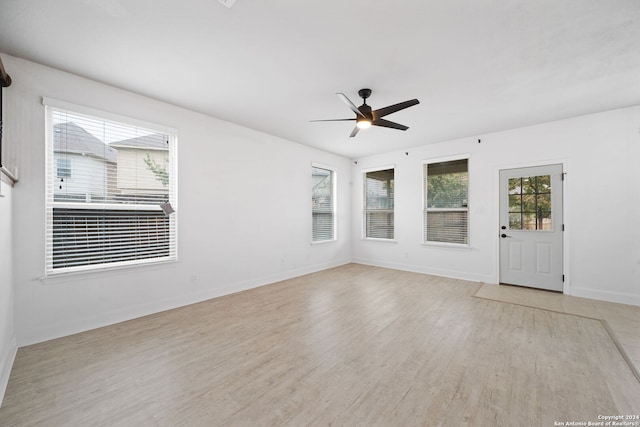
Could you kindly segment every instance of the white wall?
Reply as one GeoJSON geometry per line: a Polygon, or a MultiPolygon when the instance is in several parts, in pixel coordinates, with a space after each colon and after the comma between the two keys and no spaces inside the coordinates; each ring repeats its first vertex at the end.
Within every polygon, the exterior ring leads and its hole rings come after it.
{"type": "Polygon", "coordinates": [[[632,107],[471,138],[467,138],[359,159],[353,169],[353,256],[355,262],[492,283],[498,283],[498,179],[498,169],[535,164],[565,163],[567,172],[565,190],[566,294],[640,305],[640,167],[640,107],[632,107]],[[447,248],[422,245],[422,160],[470,153],[469,167],[470,181],[470,248],[447,248]],[[362,240],[362,169],[395,164],[395,222],[397,243],[381,243],[362,240]]]}
{"type": "Polygon", "coordinates": [[[18,342],[21,346],[85,330],[350,262],[350,186],[351,162],[345,158],[268,135],[23,60],[3,54],[3,61],[13,80],[11,91],[6,91],[5,106],[7,134],[20,140],[20,182],[14,189],[14,237],[15,326],[18,342]],[[153,266],[42,279],[44,271],[45,132],[42,96],[53,98],[178,129],[179,189],[178,262],[153,266]],[[311,245],[311,162],[333,165],[337,170],[340,214],[337,218],[339,241],[320,245],[311,245]]]}
{"type": "Polygon", "coordinates": [[[9,181],[0,171],[0,297],[0,405],[8,382],[12,365],[17,351],[16,338],[14,332],[14,294],[12,260],[12,199],[13,189],[9,185],[9,181]]]}
{"type": "MultiPolygon", "coordinates": [[[[15,333],[19,346],[46,340],[322,269],[352,261],[486,282],[497,283],[497,169],[540,163],[566,162],[568,175],[566,192],[567,256],[567,293],[640,305],[640,228],[634,226],[640,214],[640,168],[636,167],[640,152],[640,106],[482,136],[481,145],[474,137],[416,148],[359,159],[356,166],[349,160],[20,59],[3,54],[3,62],[14,82],[5,93],[6,138],[19,141],[20,182],[10,192],[12,207],[0,200],[0,226],[12,231],[13,259],[8,267],[2,266],[0,292],[13,292],[15,333]],[[179,129],[179,261],[169,264],[43,279],[44,266],[45,134],[42,95],[179,129]],[[470,153],[470,249],[422,246],[422,160],[464,153],[470,153]],[[361,241],[362,168],[396,165],[396,244],[361,241]],[[338,242],[310,246],[311,211],[311,162],[335,166],[338,174],[338,242]],[[7,272],[12,270],[14,288],[6,284],[7,272]],[[13,218],[7,222],[7,208],[13,218]]],[[[10,339],[11,326],[0,325],[3,348],[10,339]]],[[[11,306],[0,307],[5,323],[11,325],[11,306]]],[[[8,249],[0,246],[0,256],[8,249]]]]}

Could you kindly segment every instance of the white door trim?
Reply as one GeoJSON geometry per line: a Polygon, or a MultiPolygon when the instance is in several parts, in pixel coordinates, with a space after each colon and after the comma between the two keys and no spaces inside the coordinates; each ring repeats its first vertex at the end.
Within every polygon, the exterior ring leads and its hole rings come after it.
{"type": "Polygon", "coordinates": [[[553,164],[562,164],[564,173],[563,200],[563,222],[565,226],[565,230],[563,234],[563,269],[564,279],[563,294],[572,295],[571,282],[571,253],[570,242],[571,226],[570,222],[571,214],[570,198],[571,190],[570,186],[571,180],[570,160],[566,158],[526,162],[502,164],[496,166],[494,170],[494,180],[493,184],[494,198],[494,206],[493,210],[494,214],[494,254],[495,258],[494,271],[494,284],[499,284],[500,266],[500,170],[552,165],[553,164]]]}

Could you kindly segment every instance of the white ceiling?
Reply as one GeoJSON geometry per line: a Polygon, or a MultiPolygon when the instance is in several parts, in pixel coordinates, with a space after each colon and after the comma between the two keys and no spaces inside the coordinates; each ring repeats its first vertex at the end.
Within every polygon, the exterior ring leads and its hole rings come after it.
{"type": "Polygon", "coordinates": [[[274,0],[237,0],[230,10],[215,0],[158,1],[154,0],[0,0],[0,51],[87,77],[275,135],[352,158],[564,118],[577,115],[640,104],[640,0],[632,0],[274,0]],[[385,117],[411,127],[407,132],[375,127],[348,139],[353,123],[309,123],[313,119],[354,117],[334,93],[343,91],[357,105],[361,104],[356,91],[367,86],[374,91],[368,103],[376,108],[418,97],[421,104],[385,117]]]}

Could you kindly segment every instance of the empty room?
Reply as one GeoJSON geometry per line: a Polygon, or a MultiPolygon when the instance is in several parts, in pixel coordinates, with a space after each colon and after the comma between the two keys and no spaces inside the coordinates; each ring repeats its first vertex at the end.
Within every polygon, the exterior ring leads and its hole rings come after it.
{"type": "Polygon", "coordinates": [[[636,0],[505,1],[309,1],[189,0],[178,2],[0,0],[0,426],[640,426],[640,226],[640,3],[636,0]]]}

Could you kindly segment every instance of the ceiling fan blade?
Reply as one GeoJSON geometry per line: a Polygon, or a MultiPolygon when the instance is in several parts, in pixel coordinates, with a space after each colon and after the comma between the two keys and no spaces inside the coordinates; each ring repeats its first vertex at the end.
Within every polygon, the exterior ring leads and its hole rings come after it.
{"type": "Polygon", "coordinates": [[[361,111],[354,105],[344,93],[337,93],[338,97],[358,116],[365,117],[361,111]]]}
{"type": "Polygon", "coordinates": [[[383,117],[387,115],[418,104],[420,102],[416,99],[411,100],[392,105],[378,109],[372,112],[374,119],[377,118],[383,117]]]}
{"type": "Polygon", "coordinates": [[[357,119],[355,118],[347,118],[343,119],[326,119],[314,120],[310,120],[310,122],[317,122],[336,121],[354,121],[357,119]]]}
{"type": "Polygon", "coordinates": [[[402,130],[404,131],[408,129],[409,127],[404,125],[387,120],[383,119],[376,119],[372,121],[372,125],[402,130]]]}
{"type": "Polygon", "coordinates": [[[356,136],[359,130],[359,129],[356,125],[353,130],[349,137],[351,138],[356,136]]]}

